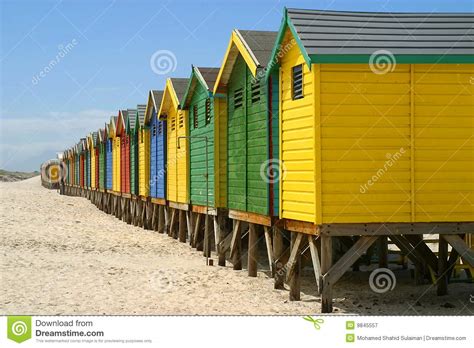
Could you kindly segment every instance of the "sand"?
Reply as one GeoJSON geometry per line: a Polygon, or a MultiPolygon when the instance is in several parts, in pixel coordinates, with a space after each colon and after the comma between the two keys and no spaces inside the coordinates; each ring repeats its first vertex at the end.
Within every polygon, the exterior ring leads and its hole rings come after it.
{"type": "MultiPolygon", "coordinates": [[[[262,266],[257,278],[248,277],[246,271],[233,271],[229,262],[227,267],[206,266],[202,254],[165,235],[131,226],[99,210],[85,198],[61,196],[55,191],[42,188],[38,176],[18,183],[0,183],[1,204],[0,215],[0,314],[64,315],[69,314],[161,314],[210,315],[225,314],[272,315],[301,315],[319,313],[321,299],[314,293],[314,280],[311,269],[305,269],[302,284],[302,302],[289,302],[287,290],[275,290],[266,266],[262,266]]],[[[450,284],[448,296],[436,297],[436,289],[433,285],[414,286],[408,271],[396,270],[397,284],[394,290],[384,294],[377,294],[371,291],[368,284],[369,272],[348,272],[334,288],[335,313],[378,314],[427,314],[472,315],[474,310],[473,285],[464,283],[450,284]]]]}

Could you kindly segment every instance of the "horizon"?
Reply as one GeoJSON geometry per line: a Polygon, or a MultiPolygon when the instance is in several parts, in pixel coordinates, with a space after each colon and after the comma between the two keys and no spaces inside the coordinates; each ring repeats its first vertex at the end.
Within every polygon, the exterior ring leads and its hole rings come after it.
{"type": "Polygon", "coordinates": [[[279,29],[284,7],[338,11],[383,12],[474,12],[474,3],[469,0],[447,2],[439,0],[401,1],[340,0],[294,1],[265,0],[261,1],[194,1],[106,0],[96,1],[54,0],[34,1],[30,0],[12,1],[0,0],[1,26],[0,127],[1,131],[0,154],[0,168],[4,170],[30,172],[39,170],[40,164],[73,145],[90,133],[98,130],[120,109],[135,109],[137,104],[145,104],[150,89],[163,90],[167,77],[190,77],[192,66],[220,67],[232,29],[268,30],[275,31],[279,29]],[[168,55],[169,73],[163,75],[157,65],[162,54],[168,55]]]}

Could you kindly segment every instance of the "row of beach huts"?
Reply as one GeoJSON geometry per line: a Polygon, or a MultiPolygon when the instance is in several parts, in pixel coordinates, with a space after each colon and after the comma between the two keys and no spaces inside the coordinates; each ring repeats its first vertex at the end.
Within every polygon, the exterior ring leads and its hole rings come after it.
{"type": "Polygon", "coordinates": [[[233,30],[221,67],[193,67],[188,78],[169,77],[161,89],[151,90],[143,104],[120,110],[107,121],[104,127],[92,132],[64,151],[61,157],[62,193],[70,195],[86,196],[101,209],[130,223],[168,234],[201,250],[211,263],[214,251],[220,266],[230,259],[235,269],[242,269],[243,250],[247,252],[246,265],[250,276],[256,276],[260,246],[277,289],[289,284],[291,300],[299,300],[301,267],[309,259],[314,269],[317,291],[322,293],[322,312],[332,311],[332,287],[343,274],[375,245],[380,267],[388,267],[388,244],[394,244],[412,263],[422,282],[425,278],[437,283],[439,295],[445,294],[453,267],[459,263],[472,272],[474,253],[470,242],[474,227],[474,89],[473,14],[373,13],[285,9],[279,32],[233,30]],[[430,249],[422,238],[426,235],[439,234],[438,251],[430,249]]]}

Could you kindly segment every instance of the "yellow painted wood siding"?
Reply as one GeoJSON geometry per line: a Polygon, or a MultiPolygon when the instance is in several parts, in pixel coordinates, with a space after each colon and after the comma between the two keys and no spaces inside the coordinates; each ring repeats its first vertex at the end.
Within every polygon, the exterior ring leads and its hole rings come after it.
{"type": "Polygon", "coordinates": [[[113,191],[120,192],[121,190],[121,138],[119,137],[114,137],[113,142],[113,191]]]}
{"type": "Polygon", "coordinates": [[[227,207],[227,102],[225,98],[214,98],[214,110],[216,121],[215,125],[216,129],[214,133],[215,137],[215,147],[214,149],[216,158],[214,163],[215,167],[216,186],[215,190],[216,202],[216,207],[227,207]]]}
{"type": "Polygon", "coordinates": [[[411,188],[410,175],[410,65],[397,65],[391,73],[379,74],[372,72],[367,64],[353,64],[349,65],[337,64],[322,64],[321,69],[320,91],[321,111],[322,216],[323,223],[340,222],[411,222],[410,193],[411,188]]]}
{"type": "Polygon", "coordinates": [[[93,149],[92,147],[90,151],[91,157],[91,173],[90,175],[91,179],[91,183],[90,181],[91,188],[95,189],[96,187],[96,155],[94,147],[93,149]]]}
{"type": "Polygon", "coordinates": [[[415,65],[413,73],[414,85],[414,161],[414,215],[415,221],[474,221],[474,77],[474,65],[415,65]]]}
{"type": "Polygon", "coordinates": [[[174,202],[183,203],[189,203],[189,152],[188,139],[184,138],[179,139],[179,137],[186,137],[188,128],[187,111],[183,110],[176,110],[171,106],[167,114],[167,156],[167,199],[174,202]],[[178,147],[179,140],[179,149],[178,147]]]}
{"type": "Polygon", "coordinates": [[[139,191],[139,195],[145,197],[149,196],[149,190],[150,186],[149,182],[150,168],[150,133],[149,129],[143,129],[139,131],[139,191]]]}
{"type": "Polygon", "coordinates": [[[280,139],[282,139],[280,150],[280,158],[282,162],[282,185],[280,185],[280,217],[295,220],[313,222],[315,218],[315,157],[314,136],[315,128],[313,88],[312,81],[313,77],[296,44],[290,42],[291,36],[287,35],[281,47],[291,47],[281,61],[280,76],[280,108],[281,112],[280,125],[280,139]],[[292,100],[292,67],[299,64],[303,65],[303,86],[304,99],[292,100]]]}

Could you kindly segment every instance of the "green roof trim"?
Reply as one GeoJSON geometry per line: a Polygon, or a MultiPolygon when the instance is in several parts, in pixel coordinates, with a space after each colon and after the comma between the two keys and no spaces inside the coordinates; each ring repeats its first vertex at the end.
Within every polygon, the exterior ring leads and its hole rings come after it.
{"type": "Polygon", "coordinates": [[[267,67],[265,75],[265,79],[267,80],[271,74],[274,69],[279,66],[277,58],[278,52],[280,49],[281,42],[282,42],[287,29],[291,29],[290,30],[310,70],[311,68],[311,59],[301,41],[293,24],[290,20],[287,13],[287,9],[285,6],[282,22],[279,29],[277,36],[267,67]]]}
{"type": "MultiPolygon", "coordinates": [[[[188,98],[193,97],[190,95],[193,84],[193,79],[196,79],[201,84],[204,89],[209,90],[209,88],[206,82],[203,78],[197,67],[196,67],[192,65],[192,69],[191,76],[190,76],[187,88],[183,98],[182,109],[186,109],[189,105],[188,98]]],[[[212,97],[212,92],[209,92],[209,96],[212,97]]]]}
{"type": "MultiPolygon", "coordinates": [[[[425,55],[393,55],[396,64],[430,64],[434,63],[441,64],[465,64],[474,63],[474,55],[425,55]]],[[[312,55],[310,56],[312,63],[316,64],[321,63],[331,63],[338,64],[351,63],[355,64],[359,63],[369,63],[372,55],[366,55],[363,54],[359,55],[312,55]]]]}

